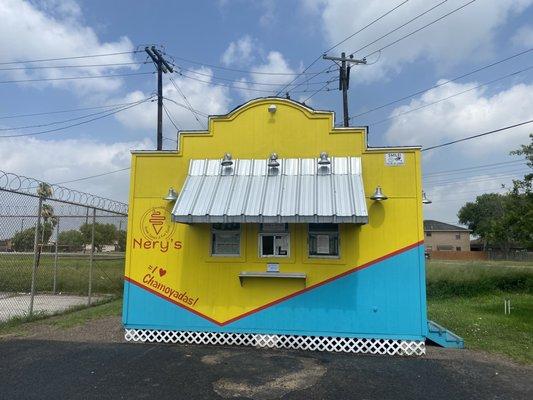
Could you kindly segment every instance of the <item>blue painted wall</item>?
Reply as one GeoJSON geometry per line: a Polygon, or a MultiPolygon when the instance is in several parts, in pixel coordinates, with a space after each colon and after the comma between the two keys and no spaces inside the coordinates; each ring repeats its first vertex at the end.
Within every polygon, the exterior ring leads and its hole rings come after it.
{"type": "Polygon", "coordinates": [[[308,335],[423,340],[427,333],[426,299],[425,290],[425,265],[423,244],[414,248],[341,278],[221,327],[126,281],[123,320],[125,328],[224,332],[308,335]]]}

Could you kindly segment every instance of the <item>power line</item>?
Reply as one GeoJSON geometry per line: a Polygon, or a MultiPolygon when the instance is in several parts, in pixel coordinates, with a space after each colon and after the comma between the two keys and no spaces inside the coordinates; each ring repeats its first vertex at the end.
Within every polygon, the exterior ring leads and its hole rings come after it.
{"type": "Polygon", "coordinates": [[[174,122],[174,121],[170,115],[170,114],[166,106],[163,103],[163,108],[166,115],[169,120],[172,124],[178,131],[182,129],[174,122]]]}
{"type": "Polygon", "coordinates": [[[115,110],[103,115],[84,121],[62,127],[47,130],[36,132],[22,134],[6,135],[1,135],[0,138],[7,138],[22,137],[39,135],[54,132],[59,131],[73,127],[79,126],[85,124],[107,117],[128,109],[139,105],[152,99],[154,97],[149,97],[149,98],[139,101],[131,105],[115,110]]]}
{"type": "MultiPolygon", "coordinates": [[[[176,67],[181,71],[177,74],[187,77],[187,76],[180,72],[182,71],[186,71],[197,75],[209,77],[215,79],[229,82],[234,83],[246,83],[240,80],[218,77],[214,75],[200,72],[185,68],[178,65],[172,64],[176,67]]],[[[279,86],[283,83],[275,83],[267,82],[263,83],[259,82],[245,82],[248,83],[253,83],[254,85],[271,86],[279,86]]],[[[314,82],[310,83],[316,85],[325,83],[326,82],[314,82]]]]}
{"type": "MultiPolygon", "coordinates": [[[[288,88],[312,66],[321,59],[324,54],[334,49],[340,45],[371,26],[376,23],[408,2],[410,0],[405,0],[385,13],[381,15],[362,28],[342,40],[323,52],[323,54],[314,59],[307,67],[290,82],[287,84],[276,93],[276,96],[279,96],[282,92],[288,88]]],[[[307,82],[317,76],[328,71],[330,67],[329,67],[319,72],[314,74],[310,78],[289,90],[289,91],[294,93],[294,89],[300,86],[304,83],[307,82]]],[[[314,92],[313,96],[316,94],[314,92]]]]}
{"type": "Polygon", "coordinates": [[[85,111],[106,108],[111,108],[123,106],[131,104],[132,103],[119,103],[121,104],[116,104],[101,106],[78,108],[60,110],[44,112],[33,113],[25,114],[18,114],[14,115],[0,116],[0,119],[8,119],[28,117],[45,115],[65,113],[72,112],[85,111]]]}
{"type": "Polygon", "coordinates": [[[200,121],[198,117],[198,115],[194,110],[192,106],[185,95],[179,87],[172,77],[169,78],[169,79],[180,95],[181,95],[185,102],[190,112],[191,112],[202,129],[206,129],[206,128],[200,121]]]}
{"type": "MultiPolygon", "coordinates": [[[[179,57],[164,53],[166,55],[171,59],[180,60],[189,63],[193,64],[207,67],[215,69],[228,71],[233,72],[243,73],[253,75],[264,75],[287,76],[291,76],[300,75],[300,73],[273,72],[264,72],[249,70],[238,69],[230,68],[212,64],[196,61],[191,60],[184,58],[179,57]]],[[[316,72],[310,72],[306,74],[313,74],[316,72]]]]}
{"type": "Polygon", "coordinates": [[[148,61],[143,61],[141,62],[129,62],[119,63],[97,64],[73,65],[44,66],[20,67],[0,68],[0,71],[23,70],[51,69],[68,68],[81,68],[102,67],[123,66],[148,64],[148,61]]]}
{"type": "Polygon", "coordinates": [[[355,55],[358,52],[368,47],[386,37],[404,27],[421,17],[425,15],[435,9],[447,2],[449,0],[445,0],[433,6],[427,10],[417,15],[408,21],[399,26],[383,35],[371,42],[356,50],[351,53],[351,55],[355,55]]]}
{"type": "MultiPolygon", "coordinates": [[[[167,100],[182,108],[189,110],[189,106],[188,108],[186,105],[179,103],[172,99],[164,96],[163,99],[167,100]]],[[[208,118],[209,116],[210,115],[203,112],[193,108],[193,111],[197,114],[203,117],[208,118]]]]}
{"type": "Polygon", "coordinates": [[[114,74],[102,75],[83,76],[73,77],[48,78],[23,79],[21,80],[14,80],[0,81],[0,84],[15,83],[31,82],[50,81],[76,80],[85,79],[107,78],[112,77],[124,77],[142,75],[154,74],[154,72],[139,72],[135,73],[114,74]]]}
{"type": "Polygon", "coordinates": [[[368,126],[374,126],[413,112],[417,111],[436,104],[449,99],[483,87],[502,80],[519,74],[533,69],[533,65],[523,69],[503,76],[495,79],[456,93],[429,103],[427,103],[415,108],[407,110],[403,112],[395,114],[391,116],[375,122],[368,124],[368,126]]]}
{"type": "Polygon", "coordinates": [[[105,57],[119,55],[129,54],[133,54],[143,52],[140,50],[134,50],[132,51],[118,52],[93,55],[88,55],[74,56],[54,58],[42,59],[28,60],[22,61],[0,62],[0,65],[21,64],[41,62],[55,61],[66,60],[76,59],[91,58],[105,57]]]}
{"type": "Polygon", "coordinates": [[[390,47],[420,31],[436,23],[462,9],[475,2],[477,0],[470,0],[470,1],[460,6],[438,18],[423,26],[405,35],[390,43],[371,53],[367,54],[364,58],[367,58],[390,47]]]}
{"type": "Polygon", "coordinates": [[[533,51],[533,48],[529,48],[529,49],[519,52],[507,57],[497,61],[481,67],[466,73],[445,81],[439,83],[430,87],[423,89],[402,97],[389,102],[353,116],[349,119],[353,119],[370,113],[384,108],[416,96],[431,90],[456,81],[481,71],[492,67],[533,51]]]}
{"type": "MultiPolygon", "coordinates": [[[[107,112],[114,109],[120,108],[122,106],[116,106],[118,107],[111,108],[101,111],[80,116],[64,120],[59,121],[55,121],[47,123],[30,125],[11,127],[0,128],[0,131],[5,131],[25,129],[50,126],[53,125],[61,124],[73,121],[87,118],[95,115],[99,115],[107,112]]],[[[128,105],[138,103],[136,102],[132,102],[128,103],[123,104],[128,105]]]]}
{"type": "Polygon", "coordinates": [[[533,123],[533,119],[526,121],[494,130],[475,135],[444,143],[425,148],[421,150],[422,152],[439,148],[447,146],[461,142],[488,135],[506,130],[521,126],[528,124],[533,123]]]}
{"type": "Polygon", "coordinates": [[[105,176],[124,171],[129,170],[130,170],[130,167],[126,167],[128,168],[124,168],[99,174],[95,175],[88,176],[70,180],[59,182],[54,183],[53,185],[57,185],[82,181],[99,177],[105,176]]]}
{"type": "Polygon", "coordinates": [[[502,162],[487,164],[456,169],[436,171],[425,174],[424,173],[424,177],[430,177],[438,175],[444,175],[464,171],[468,171],[476,169],[484,169],[486,168],[491,169],[500,166],[510,164],[523,163],[525,160],[514,160],[512,161],[502,162]]]}
{"type": "Polygon", "coordinates": [[[492,173],[488,177],[487,173],[483,173],[467,177],[439,177],[440,180],[430,182],[426,182],[426,186],[441,186],[450,184],[458,182],[467,182],[468,184],[473,183],[485,181],[489,181],[497,179],[502,179],[508,177],[515,177],[519,174],[524,174],[528,172],[526,169],[525,171],[523,167],[521,168],[502,172],[496,174],[492,173]]]}

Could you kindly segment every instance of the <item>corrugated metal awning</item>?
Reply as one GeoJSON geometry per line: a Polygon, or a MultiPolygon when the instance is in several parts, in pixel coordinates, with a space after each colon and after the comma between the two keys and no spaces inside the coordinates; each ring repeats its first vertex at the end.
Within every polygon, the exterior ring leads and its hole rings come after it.
{"type": "Polygon", "coordinates": [[[317,159],[278,159],[279,167],[268,167],[268,159],[235,159],[230,167],[221,166],[221,160],[190,160],[188,175],[172,212],[174,221],[185,223],[350,223],[363,224],[369,222],[361,173],[361,159],[356,157],[330,157],[331,165],[320,166],[317,159]]]}

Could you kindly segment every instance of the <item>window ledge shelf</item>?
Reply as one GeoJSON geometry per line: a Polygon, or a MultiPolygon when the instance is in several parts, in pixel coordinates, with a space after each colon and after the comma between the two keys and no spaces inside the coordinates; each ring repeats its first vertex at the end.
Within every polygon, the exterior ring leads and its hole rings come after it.
{"type": "Polygon", "coordinates": [[[292,273],[270,272],[256,272],[244,271],[239,273],[239,280],[242,287],[244,278],[270,278],[293,279],[300,279],[304,280],[304,284],[307,277],[306,273],[292,273]]]}

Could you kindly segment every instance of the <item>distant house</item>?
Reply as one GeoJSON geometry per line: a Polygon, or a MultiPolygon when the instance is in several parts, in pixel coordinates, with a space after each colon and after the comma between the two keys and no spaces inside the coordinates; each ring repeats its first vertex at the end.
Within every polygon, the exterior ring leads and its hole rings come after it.
{"type": "Polygon", "coordinates": [[[468,229],[438,221],[432,220],[424,220],[424,237],[425,247],[427,251],[470,251],[470,230],[468,229]]]}

